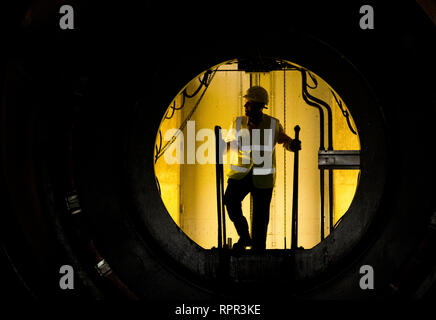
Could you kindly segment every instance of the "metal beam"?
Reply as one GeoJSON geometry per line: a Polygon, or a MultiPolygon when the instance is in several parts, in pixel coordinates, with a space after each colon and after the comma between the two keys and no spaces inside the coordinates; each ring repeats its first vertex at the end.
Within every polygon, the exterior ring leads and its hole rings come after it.
{"type": "Polygon", "coordinates": [[[328,150],[324,151],[319,149],[318,156],[318,169],[360,169],[360,150],[328,150]]]}

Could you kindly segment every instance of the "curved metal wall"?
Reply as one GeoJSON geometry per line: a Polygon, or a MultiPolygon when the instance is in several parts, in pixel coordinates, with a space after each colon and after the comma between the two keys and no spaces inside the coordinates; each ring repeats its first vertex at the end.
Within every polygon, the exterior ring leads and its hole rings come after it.
{"type": "MultiPolygon", "coordinates": [[[[278,18],[250,29],[247,21],[229,13],[224,23],[216,18],[198,26],[198,14],[181,16],[147,6],[117,11],[120,21],[126,22],[118,29],[109,18],[104,32],[87,15],[79,31],[66,35],[52,29],[51,23],[24,29],[9,39],[8,59],[3,67],[2,134],[2,200],[5,204],[2,232],[5,265],[13,266],[31,293],[22,296],[74,298],[137,298],[155,301],[216,301],[220,298],[239,299],[254,295],[266,301],[270,298],[339,299],[372,299],[396,297],[389,283],[405,281],[403,268],[417,251],[430,262],[430,250],[427,255],[415,249],[424,242],[432,249],[431,231],[428,220],[434,211],[434,169],[429,152],[434,141],[433,120],[435,115],[434,78],[425,77],[435,71],[430,39],[434,39],[434,28],[416,5],[391,8],[378,4],[379,23],[374,30],[366,32],[354,26],[357,7],[327,8],[323,11],[289,5],[287,10],[270,9],[278,18]],[[166,212],[154,184],[153,157],[155,138],[164,111],[155,106],[167,106],[183,85],[206,68],[236,57],[255,57],[260,55],[284,58],[309,68],[329,82],[349,104],[361,138],[363,170],[355,202],[350,209],[358,213],[346,217],[335,233],[313,249],[283,257],[258,258],[266,270],[266,279],[260,280],[249,268],[245,275],[249,281],[243,285],[225,280],[230,266],[243,272],[245,262],[228,264],[230,258],[217,252],[206,255],[179,230],[166,212]],[[76,271],[76,291],[59,289],[59,266],[71,264],[76,271]],[[363,265],[373,265],[377,281],[376,290],[360,290],[358,269],[363,265]],[[66,206],[64,197],[74,189],[78,192],[82,213],[73,216],[66,206]],[[271,294],[271,286],[284,280],[290,289],[289,297],[271,294]],[[110,265],[112,272],[96,271],[95,265],[103,259],[110,265]],[[401,26],[404,17],[417,22],[412,26],[401,26]],[[162,16],[160,21],[151,20],[150,11],[162,16]],[[139,11],[149,13],[145,21],[139,11]]],[[[431,268],[424,264],[422,274],[414,274],[418,282],[404,289],[405,296],[415,294],[431,268]]],[[[114,12],[107,8],[102,12],[108,17],[114,12]]]]}

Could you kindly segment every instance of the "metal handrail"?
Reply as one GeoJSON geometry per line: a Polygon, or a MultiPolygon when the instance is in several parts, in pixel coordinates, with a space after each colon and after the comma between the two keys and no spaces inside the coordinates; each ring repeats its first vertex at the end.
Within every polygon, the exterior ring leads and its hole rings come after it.
{"type": "MultiPolygon", "coordinates": [[[[292,232],[291,245],[291,249],[298,249],[298,184],[299,156],[299,151],[298,149],[294,151],[294,167],[293,186],[293,190],[292,213],[292,232]]],[[[295,135],[294,139],[298,141],[299,137],[300,128],[298,125],[294,127],[295,135]]]]}
{"type": "Polygon", "coordinates": [[[215,134],[216,168],[216,180],[217,202],[217,207],[218,229],[218,248],[220,249],[226,246],[226,226],[225,219],[224,194],[223,168],[223,165],[221,149],[220,147],[222,143],[221,130],[221,126],[215,126],[215,134]]]}

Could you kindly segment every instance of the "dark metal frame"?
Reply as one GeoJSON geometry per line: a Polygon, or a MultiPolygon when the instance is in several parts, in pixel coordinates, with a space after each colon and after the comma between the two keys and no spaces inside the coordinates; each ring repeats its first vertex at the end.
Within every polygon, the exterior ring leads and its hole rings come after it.
{"type": "Polygon", "coordinates": [[[218,229],[218,248],[221,249],[227,247],[226,240],[226,230],[224,198],[224,192],[223,165],[221,149],[220,146],[222,145],[221,126],[215,126],[215,141],[216,151],[216,179],[217,201],[217,207],[218,229]]]}

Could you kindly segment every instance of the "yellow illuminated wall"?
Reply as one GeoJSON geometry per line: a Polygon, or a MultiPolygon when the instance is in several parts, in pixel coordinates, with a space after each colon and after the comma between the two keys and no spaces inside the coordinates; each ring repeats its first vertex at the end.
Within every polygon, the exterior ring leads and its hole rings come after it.
{"type": "MultiPolygon", "coordinates": [[[[251,74],[238,71],[218,71],[190,120],[195,121],[196,131],[203,128],[213,129],[217,124],[224,129],[229,127],[234,118],[243,114],[243,95],[250,85],[261,85],[270,93],[270,107],[264,112],[279,119],[287,134],[294,138],[294,126],[298,124],[301,128],[300,137],[302,148],[300,152],[299,189],[299,216],[298,245],[308,249],[320,242],[320,192],[318,162],[319,136],[319,114],[317,109],[306,104],[301,95],[301,74],[297,71],[279,71],[251,74]],[[286,86],[284,93],[284,82],[286,86]]],[[[162,199],[170,215],[185,233],[202,247],[207,249],[217,245],[217,224],[215,164],[185,164],[177,165],[168,165],[162,155],[155,164],[155,173],[160,186],[162,199]]],[[[271,203],[271,211],[267,242],[267,249],[281,249],[285,247],[284,240],[286,234],[286,247],[290,249],[291,228],[293,165],[294,154],[283,150],[281,145],[276,146],[277,179],[271,203]],[[286,154],[286,167],[284,158],[286,154]]],[[[308,89],[312,95],[330,104],[333,112],[333,137],[335,150],[360,150],[359,137],[351,132],[326,82],[317,77],[318,85],[315,89],[308,89]]],[[[347,210],[354,196],[358,181],[359,170],[334,170],[334,224],[338,221],[347,210]]],[[[189,115],[203,90],[192,99],[186,99],[185,105],[181,110],[175,111],[173,117],[162,121],[160,129],[162,137],[168,129],[179,128],[183,120],[189,115]]],[[[232,222],[226,217],[227,237],[231,237],[234,244],[238,238],[232,222]]],[[[243,211],[250,225],[250,198],[248,195],[243,202],[243,211]]],[[[200,83],[196,77],[186,87],[189,94],[193,93],[200,83]]],[[[326,172],[325,181],[325,212],[328,213],[328,180],[326,172]]],[[[236,63],[220,65],[219,70],[237,70],[236,63]]],[[[329,233],[328,214],[325,219],[325,236],[329,233]]],[[[182,100],[180,95],[175,98],[176,106],[180,106],[182,100]]],[[[187,128],[183,132],[186,152],[187,136],[187,128]]],[[[327,147],[327,126],[325,126],[325,147],[327,147]]],[[[196,147],[202,145],[205,141],[196,141],[196,147]]],[[[312,80],[308,77],[309,84],[313,86],[312,80]]],[[[155,143],[160,144],[159,135],[155,143]]],[[[352,118],[351,125],[355,128],[352,118]]],[[[172,114],[171,109],[167,117],[172,114]]]]}

